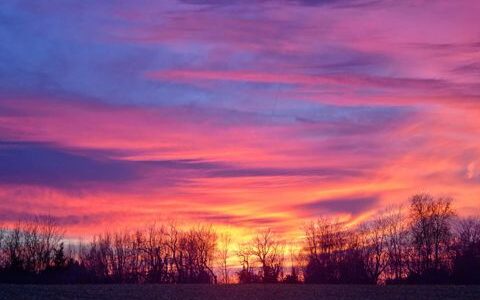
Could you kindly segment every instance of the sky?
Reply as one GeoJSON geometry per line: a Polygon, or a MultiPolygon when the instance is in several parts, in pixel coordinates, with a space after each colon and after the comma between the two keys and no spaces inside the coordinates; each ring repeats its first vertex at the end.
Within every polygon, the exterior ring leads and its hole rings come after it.
{"type": "Polygon", "coordinates": [[[375,216],[387,207],[407,204],[410,196],[421,191],[454,198],[459,215],[480,214],[480,1],[362,0],[218,0],[18,1],[0,1],[0,223],[9,223],[36,215],[54,215],[70,234],[86,236],[108,230],[139,226],[153,221],[174,219],[191,224],[210,224],[242,234],[269,226],[286,235],[298,232],[306,221],[327,215],[354,224],[375,216]]]}

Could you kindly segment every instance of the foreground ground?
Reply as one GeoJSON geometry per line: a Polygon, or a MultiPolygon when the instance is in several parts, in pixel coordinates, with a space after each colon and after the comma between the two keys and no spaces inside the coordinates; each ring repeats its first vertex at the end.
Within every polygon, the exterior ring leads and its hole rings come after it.
{"type": "Polygon", "coordinates": [[[384,299],[390,300],[399,299],[480,299],[480,286],[390,286],[386,287],[346,285],[233,285],[229,286],[193,285],[66,285],[62,286],[56,285],[49,286],[43,285],[0,285],[0,299],[129,299],[140,299],[144,300],[151,299],[195,299],[204,300],[228,299],[237,300],[244,299],[248,300],[309,299],[384,299]]]}

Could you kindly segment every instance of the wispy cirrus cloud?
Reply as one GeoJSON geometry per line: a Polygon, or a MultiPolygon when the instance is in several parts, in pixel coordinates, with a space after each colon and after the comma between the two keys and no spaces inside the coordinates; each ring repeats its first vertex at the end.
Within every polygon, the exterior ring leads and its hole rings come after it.
{"type": "Polygon", "coordinates": [[[99,3],[25,0],[0,3],[0,141],[0,201],[6,204],[0,217],[8,221],[26,214],[55,214],[79,234],[102,229],[103,224],[137,224],[163,215],[228,225],[244,230],[262,226],[279,227],[283,232],[296,231],[301,221],[322,215],[339,216],[350,222],[390,204],[402,203],[416,190],[456,196],[461,213],[472,213],[479,190],[478,181],[480,87],[478,83],[478,1],[436,2],[353,0],[325,1],[175,1],[121,1],[99,3]]]}

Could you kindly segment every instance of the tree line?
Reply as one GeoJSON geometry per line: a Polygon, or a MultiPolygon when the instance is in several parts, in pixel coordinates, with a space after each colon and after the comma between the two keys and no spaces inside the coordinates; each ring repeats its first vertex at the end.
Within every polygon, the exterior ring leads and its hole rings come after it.
{"type": "Polygon", "coordinates": [[[461,218],[456,215],[450,198],[436,198],[428,194],[418,194],[411,197],[409,206],[405,211],[400,208],[390,209],[358,225],[347,224],[331,218],[320,218],[306,225],[301,242],[295,244],[287,241],[270,229],[261,230],[248,241],[237,245],[232,244],[232,236],[227,233],[218,234],[212,226],[196,226],[182,229],[174,223],[156,224],[144,229],[101,234],[96,236],[88,243],[66,243],[65,233],[54,217],[38,217],[0,230],[0,282],[9,283],[172,283],[288,283],[357,284],[480,284],[480,218],[461,218]]]}

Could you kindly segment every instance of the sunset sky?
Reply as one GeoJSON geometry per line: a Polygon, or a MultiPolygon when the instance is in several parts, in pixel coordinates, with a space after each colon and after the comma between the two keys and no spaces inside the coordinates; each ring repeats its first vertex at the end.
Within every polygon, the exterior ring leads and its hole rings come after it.
{"type": "Polygon", "coordinates": [[[405,204],[413,193],[423,192],[454,197],[458,214],[480,214],[480,1],[352,0],[282,0],[88,1],[14,1],[0,1],[0,224],[47,213],[58,218],[71,235],[89,235],[109,229],[139,226],[155,220],[177,219],[190,224],[204,223],[245,233],[268,226],[288,235],[298,231],[304,222],[322,216],[334,216],[352,223],[360,222],[389,206],[405,204]]]}

